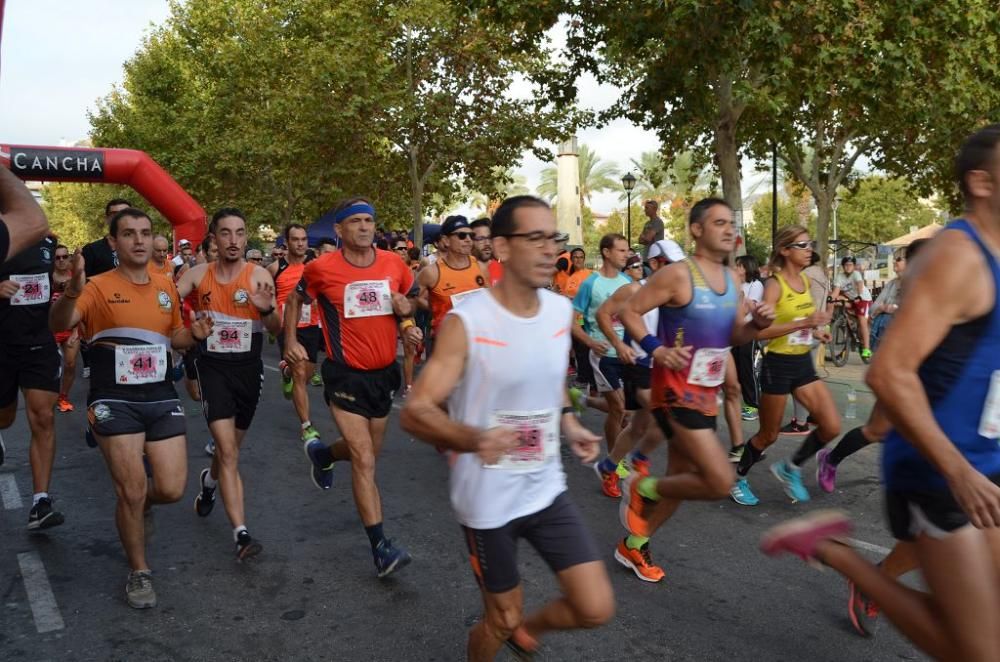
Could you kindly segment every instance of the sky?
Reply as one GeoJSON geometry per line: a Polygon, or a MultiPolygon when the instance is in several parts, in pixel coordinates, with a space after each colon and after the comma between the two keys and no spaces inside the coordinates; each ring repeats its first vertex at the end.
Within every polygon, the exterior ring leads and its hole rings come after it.
{"type": "MultiPolygon", "coordinates": [[[[169,14],[167,0],[6,0],[0,56],[0,144],[67,145],[87,137],[89,129],[87,113],[95,109],[97,101],[122,81],[124,63],[137,51],[150,27],[163,22],[169,14]]],[[[659,149],[659,142],[654,134],[623,119],[602,128],[590,128],[579,131],[578,140],[592,148],[602,159],[616,163],[624,171],[641,152],[659,149]]],[[[583,107],[604,108],[618,95],[616,89],[585,78],[580,84],[579,98],[583,107]]],[[[517,172],[526,177],[531,191],[538,185],[541,171],[546,165],[527,152],[517,172]]],[[[595,194],[591,205],[597,213],[606,213],[624,206],[618,199],[620,192],[595,194]]]]}

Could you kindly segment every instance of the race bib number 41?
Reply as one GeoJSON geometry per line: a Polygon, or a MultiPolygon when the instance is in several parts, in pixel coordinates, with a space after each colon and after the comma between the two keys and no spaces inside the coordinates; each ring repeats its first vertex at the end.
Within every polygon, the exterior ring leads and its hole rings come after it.
{"type": "Polygon", "coordinates": [[[393,315],[391,294],[388,280],[379,280],[377,281],[358,281],[350,283],[345,287],[344,300],[345,318],[351,318],[388,315],[393,315]]]}
{"type": "Polygon", "coordinates": [[[48,274],[18,275],[10,275],[10,280],[16,283],[20,286],[18,290],[10,299],[10,305],[31,305],[44,304],[50,300],[50,286],[48,274]]]}
{"type": "Polygon", "coordinates": [[[165,345],[157,344],[155,345],[116,345],[115,350],[115,379],[118,384],[131,385],[162,382],[166,379],[167,359],[167,349],[165,345]]]}
{"type": "Polygon", "coordinates": [[[220,320],[216,319],[211,333],[207,339],[206,344],[207,351],[215,353],[241,353],[250,351],[252,343],[252,320],[220,320]]]}
{"type": "Polygon", "coordinates": [[[696,351],[691,362],[687,383],[708,387],[716,387],[723,383],[725,378],[726,363],[731,349],[727,348],[701,348],[696,351]]]}
{"type": "Polygon", "coordinates": [[[520,438],[518,447],[504,455],[496,464],[486,465],[486,468],[519,471],[530,471],[541,467],[547,459],[558,453],[559,440],[558,433],[558,412],[553,410],[541,410],[537,411],[499,411],[492,414],[489,427],[503,426],[515,429],[519,434],[520,438]]]}

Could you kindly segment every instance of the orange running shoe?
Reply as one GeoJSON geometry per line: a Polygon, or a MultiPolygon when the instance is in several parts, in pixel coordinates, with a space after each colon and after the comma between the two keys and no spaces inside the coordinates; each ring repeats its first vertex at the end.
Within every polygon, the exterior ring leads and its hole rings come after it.
{"type": "Polygon", "coordinates": [[[622,494],[623,498],[619,508],[620,523],[631,534],[644,537],[650,537],[651,532],[648,521],[649,514],[656,503],[641,496],[638,491],[638,482],[644,478],[636,473],[626,478],[622,494]]]}
{"type": "Polygon", "coordinates": [[[57,403],[57,407],[58,411],[63,413],[70,412],[74,411],[74,406],[64,397],[60,396],[57,403]]]}
{"type": "Polygon", "coordinates": [[[641,477],[648,477],[650,474],[650,460],[639,460],[635,458],[631,458],[629,461],[630,468],[641,477]]]}
{"type": "Polygon", "coordinates": [[[619,498],[623,495],[619,484],[620,480],[616,470],[609,472],[604,472],[600,467],[600,460],[593,465],[595,472],[601,481],[602,485],[602,492],[607,496],[611,498],[619,498]]]}
{"type": "Polygon", "coordinates": [[[653,583],[661,581],[665,575],[663,570],[652,562],[648,542],[637,549],[629,549],[626,544],[626,539],[622,539],[615,550],[614,557],[620,564],[632,570],[640,580],[653,583]]]}

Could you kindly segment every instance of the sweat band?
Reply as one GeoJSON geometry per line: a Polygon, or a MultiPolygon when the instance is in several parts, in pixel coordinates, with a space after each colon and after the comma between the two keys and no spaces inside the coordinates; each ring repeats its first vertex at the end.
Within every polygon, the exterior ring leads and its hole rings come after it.
{"type": "Polygon", "coordinates": [[[374,208],[370,205],[366,203],[356,203],[338,212],[334,216],[334,223],[339,223],[350,216],[357,214],[365,213],[369,214],[374,218],[376,215],[374,208]]]}
{"type": "Polygon", "coordinates": [[[664,344],[655,336],[651,334],[647,334],[640,342],[640,346],[647,354],[651,356],[655,350],[664,344]]]}

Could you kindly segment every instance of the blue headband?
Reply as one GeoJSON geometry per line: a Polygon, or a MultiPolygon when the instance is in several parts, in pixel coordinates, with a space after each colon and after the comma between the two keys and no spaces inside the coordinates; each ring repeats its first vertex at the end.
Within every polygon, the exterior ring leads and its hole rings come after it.
{"type": "Polygon", "coordinates": [[[370,205],[366,203],[360,202],[352,205],[338,212],[334,216],[334,223],[338,223],[338,224],[350,216],[357,214],[364,213],[370,214],[374,218],[376,215],[374,208],[370,205]]]}

